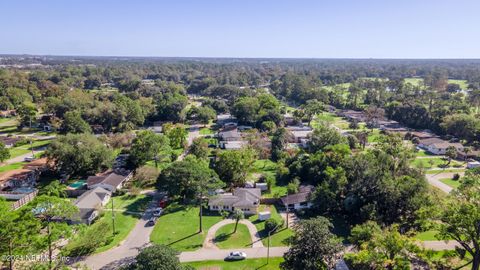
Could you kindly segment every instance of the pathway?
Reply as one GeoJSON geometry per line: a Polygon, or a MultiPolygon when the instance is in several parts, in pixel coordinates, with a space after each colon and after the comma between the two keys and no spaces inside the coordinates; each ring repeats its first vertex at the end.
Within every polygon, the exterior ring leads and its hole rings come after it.
{"type": "Polygon", "coordinates": [[[200,125],[196,124],[190,126],[187,141],[187,145],[186,150],[176,159],[182,161],[184,158],[188,153],[188,147],[192,144],[195,139],[201,136],[200,131],[200,125]]]}
{"type": "MultiPolygon", "coordinates": [[[[208,249],[219,250],[219,248],[215,245],[214,241],[217,230],[228,224],[236,223],[234,219],[225,219],[213,225],[208,231],[205,239],[203,245],[203,249],[208,249]]],[[[246,225],[249,231],[252,241],[252,248],[260,248],[264,247],[260,237],[257,229],[253,223],[248,220],[240,220],[238,223],[246,225]]]]}
{"type": "MultiPolygon", "coordinates": [[[[431,185],[436,187],[446,193],[449,193],[454,189],[440,181],[442,179],[448,178],[452,178],[457,173],[451,172],[447,172],[441,173],[442,172],[435,174],[427,174],[426,177],[428,181],[431,185]]],[[[459,175],[462,176],[464,175],[464,172],[458,172],[459,175]]]]}

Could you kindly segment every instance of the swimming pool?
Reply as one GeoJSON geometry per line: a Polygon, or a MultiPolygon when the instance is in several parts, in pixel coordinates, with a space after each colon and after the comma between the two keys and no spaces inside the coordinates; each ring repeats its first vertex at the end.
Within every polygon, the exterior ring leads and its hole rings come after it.
{"type": "Polygon", "coordinates": [[[68,186],[69,188],[74,189],[79,189],[83,187],[85,184],[86,186],[86,181],[84,180],[79,180],[77,181],[76,181],[68,186]]]}

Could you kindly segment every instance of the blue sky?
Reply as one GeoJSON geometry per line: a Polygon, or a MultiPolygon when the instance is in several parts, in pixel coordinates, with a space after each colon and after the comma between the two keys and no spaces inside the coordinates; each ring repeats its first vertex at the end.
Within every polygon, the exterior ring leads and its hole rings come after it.
{"type": "Polygon", "coordinates": [[[156,56],[236,57],[331,58],[480,58],[480,0],[266,0],[174,0],[168,1],[126,0],[6,0],[0,2],[0,53],[52,54],[57,55],[156,56]]]}

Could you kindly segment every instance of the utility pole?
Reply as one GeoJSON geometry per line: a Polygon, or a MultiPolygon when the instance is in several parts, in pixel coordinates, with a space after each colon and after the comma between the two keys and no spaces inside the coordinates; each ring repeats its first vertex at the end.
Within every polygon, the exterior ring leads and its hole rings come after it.
{"type": "Polygon", "coordinates": [[[268,265],[269,261],[269,257],[270,243],[270,239],[271,233],[277,229],[279,225],[278,223],[272,230],[268,232],[268,237],[267,252],[267,262],[266,262],[268,265]]]}
{"type": "MultiPolygon", "coordinates": [[[[35,157],[34,155],[33,142],[33,138],[30,138],[30,146],[32,153],[32,159],[36,158],[35,157]]],[[[32,129],[32,118],[30,115],[29,119],[30,125],[30,132],[32,129]]]]}
{"type": "Polygon", "coordinates": [[[114,207],[113,196],[111,199],[111,209],[112,221],[113,235],[115,235],[115,220],[114,207]]]}

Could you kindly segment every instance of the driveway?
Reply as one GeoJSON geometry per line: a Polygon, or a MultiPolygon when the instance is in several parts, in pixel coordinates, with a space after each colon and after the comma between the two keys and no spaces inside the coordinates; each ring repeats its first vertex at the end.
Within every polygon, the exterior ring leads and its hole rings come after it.
{"type": "Polygon", "coordinates": [[[201,136],[200,133],[200,125],[196,124],[195,125],[191,125],[189,129],[187,141],[187,147],[185,151],[176,159],[182,161],[184,158],[188,153],[188,147],[192,144],[195,139],[201,136]]]}
{"type": "Polygon", "coordinates": [[[460,172],[456,173],[452,172],[446,172],[442,173],[440,172],[436,174],[427,174],[426,177],[428,181],[431,185],[436,187],[446,193],[449,193],[454,189],[440,181],[442,179],[448,178],[452,178],[455,174],[459,174],[460,176],[464,176],[464,172],[460,172]]]}
{"type": "MultiPolygon", "coordinates": [[[[153,230],[154,226],[145,226],[152,213],[147,210],[136,224],[125,240],[120,243],[120,245],[107,251],[90,256],[78,262],[81,265],[85,265],[90,269],[94,270],[105,269],[118,269],[119,266],[133,259],[138,254],[139,250],[149,245],[150,243],[150,235],[153,230]]],[[[149,209],[152,209],[156,207],[155,200],[150,204],[149,209]]]]}
{"type": "MultiPolygon", "coordinates": [[[[219,250],[219,248],[215,245],[214,241],[217,230],[228,224],[236,223],[234,219],[225,219],[215,224],[208,230],[207,235],[204,241],[203,245],[203,249],[214,249],[219,250]]],[[[264,247],[256,227],[253,223],[248,220],[240,220],[239,223],[246,225],[249,231],[251,237],[252,243],[252,248],[259,248],[264,247]]]]}

